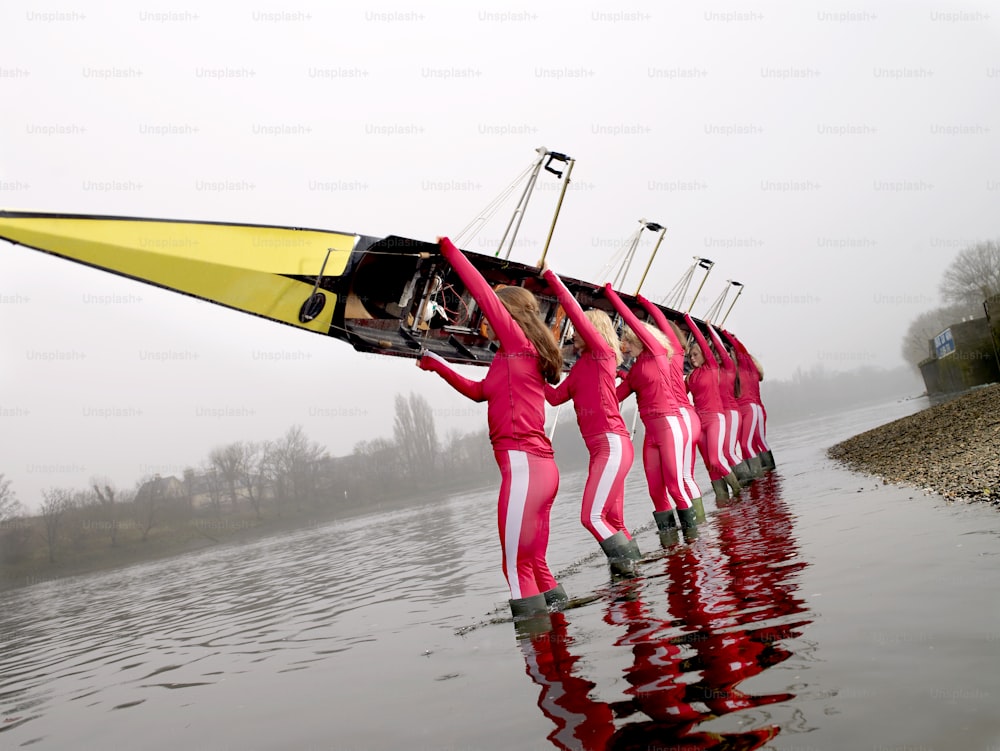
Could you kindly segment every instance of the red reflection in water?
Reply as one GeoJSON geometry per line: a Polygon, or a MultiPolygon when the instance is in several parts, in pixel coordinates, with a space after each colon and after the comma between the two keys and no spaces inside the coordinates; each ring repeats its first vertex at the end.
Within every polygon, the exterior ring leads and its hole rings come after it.
{"type": "Polygon", "coordinates": [[[557,728],[547,737],[559,749],[596,751],[667,748],[673,751],[757,749],[778,733],[780,728],[772,725],[737,733],[697,732],[698,723],[730,713],[794,699],[791,693],[753,695],[737,690],[737,684],[792,656],[780,641],[798,636],[810,620],[793,617],[806,613],[794,576],[807,564],[798,560],[790,515],[780,496],[780,479],[773,475],[757,483],[749,497],[712,518],[717,533],[675,550],[666,559],[668,613],[657,616],[643,599],[643,591],[659,579],[638,580],[606,608],[605,622],[624,631],[615,644],[632,650],[632,663],[624,670],[627,700],[608,703],[595,698],[596,684],[580,675],[579,656],[572,652],[574,641],[568,632],[566,614],[552,614],[551,629],[520,642],[530,678],[541,687],[538,705],[557,728]]]}

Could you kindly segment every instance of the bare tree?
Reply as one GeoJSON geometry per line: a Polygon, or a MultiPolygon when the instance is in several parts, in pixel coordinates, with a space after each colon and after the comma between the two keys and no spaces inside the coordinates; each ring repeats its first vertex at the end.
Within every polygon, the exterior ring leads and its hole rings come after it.
{"type": "Polygon", "coordinates": [[[120,526],[116,496],[116,490],[106,478],[99,480],[92,480],[92,486],[97,498],[98,504],[101,511],[101,521],[108,534],[111,548],[118,547],[118,535],[120,526]]]}
{"type": "Polygon", "coordinates": [[[147,542],[150,531],[157,523],[159,515],[163,508],[166,498],[166,483],[160,475],[156,474],[152,479],[140,480],[135,494],[134,507],[136,516],[141,532],[141,542],[147,542]]]}
{"type": "Polygon", "coordinates": [[[236,442],[226,446],[212,450],[209,457],[212,464],[218,471],[227,492],[232,509],[236,510],[238,503],[237,486],[243,476],[246,448],[242,442],[236,442]]]}
{"type": "Polygon", "coordinates": [[[963,249],[945,271],[939,288],[944,301],[975,306],[981,310],[982,303],[990,296],[1000,293],[1000,244],[996,241],[984,241],[963,249]]]}
{"type": "Polygon", "coordinates": [[[5,478],[4,474],[0,472],[0,524],[21,516],[24,512],[23,507],[11,487],[11,481],[5,478]]]}
{"type": "Polygon", "coordinates": [[[24,559],[28,549],[27,543],[31,536],[31,526],[29,522],[21,518],[24,514],[25,510],[12,489],[10,480],[0,473],[0,560],[9,563],[17,563],[24,559]]]}
{"type": "Polygon", "coordinates": [[[61,489],[50,489],[42,491],[43,499],[41,507],[41,516],[44,524],[45,538],[48,549],[50,563],[55,562],[55,551],[58,540],[61,523],[66,514],[72,506],[73,491],[61,489]]]}
{"type": "Polygon", "coordinates": [[[196,493],[197,481],[197,476],[196,472],[193,468],[189,467],[184,469],[182,479],[184,493],[187,500],[189,510],[194,508],[194,498],[196,493]]]}
{"type": "Polygon", "coordinates": [[[408,398],[398,393],[395,399],[394,439],[405,469],[410,477],[419,481],[425,480],[433,474],[438,453],[438,442],[432,409],[426,399],[421,395],[411,392],[408,398]]]}
{"type": "Polygon", "coordinates": [[[400,457],[395,443],[385,438],[377,438],[370,441],[361,441],[354,446],[354,457],[359,474],[368,481],[360,487],[360,496],[371,497],[386,491],[399,484],[401,465],[400,457]]]}
{"type": "Polygon", "coordinates": [[[301,507],[302,502],[310,496],[315,486],[317,463],[324,454],[324,449],[306,436],[301,426],[296,425],[290,428],[276,444],[281,463],[280,468],[290,485],[297,507],[301,507]]]}
{"type": "Polygon", "coordinates": [[[267,460],[269,443],[248,442],[243,444],[243,456],[240,464],[241,470],[241,482],[257,519],[262,518],[261,510],[263,494],[263,488],[266,481],[268,464],[267,460]]]}

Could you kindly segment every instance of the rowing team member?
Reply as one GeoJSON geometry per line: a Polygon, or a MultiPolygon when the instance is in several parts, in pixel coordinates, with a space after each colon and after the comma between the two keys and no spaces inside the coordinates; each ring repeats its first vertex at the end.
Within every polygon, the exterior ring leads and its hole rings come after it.
{"type": "Polygon", "coordinates": [[[510,608],[516,620],[538,616],[567,603],[567,594],[551,573],[546,558],[551,512],[560,477],[550,442],[544,431],[546,401],[557,405],[573,398],[578,423],[591,457],[580,520],[599,543],[615,573],[629,574],[641,555],[623,520],[624,482],[633,460],[633,447],[619,410],[619,402],[635,391],[646,431],[643,460],[656,522],[662,531],[676,530],[675,511],[686,534],[695,534],[702,496],[693,476],[694,452],[701,425],[686,396],[683,374],[684,348],[672,326],[650,302],[639,299],[654,320],[661,316],[660,331],[638,320],[608,284],[604,292],[629,325],[620,348],[637,358],[622,384],[615,386],[615,372],[621,361],[618,342],[608,316],[600,311],[583,311],[555,273],[546,268],[542,272],[575,327],[574,346],[580,356],[565,380],[559,383],[563,360],[556,338],[541,319],[538,303],[531,293],[517,286],[494,290],[457,247],[443,237],[439,247],[485,315],[487,338],[500,344],[483,381],[474,381],[459,374],[435,353],[423,352],[417,364],[421,369],[435,371],[460,393],[475,401],[486,401],[490,439],[501,475],[498,516],[503,571],[510,589],[510,608]]]}

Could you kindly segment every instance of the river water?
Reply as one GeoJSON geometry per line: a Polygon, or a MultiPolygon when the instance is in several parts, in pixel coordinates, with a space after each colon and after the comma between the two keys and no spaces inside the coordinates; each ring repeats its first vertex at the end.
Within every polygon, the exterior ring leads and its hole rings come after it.
{"type": "Polygon", "coordinates": [[[626,519],[650,560],[635,581],[611,583],[600,550],[578,523],[577,500],[584,476],[566,472],[553,513],[550,564],[571,595],[598,594],[593,603],[555,615],[532,635],[518,634],[509,621],[495,529],[495,487],[435,500],[401,511],[363,516],[241,546],[228,546],[112,572],[44,582],[0,594],[0,748],[71,749],[472,751],[482,749],[742,749],[915,751],[950,750],[1000,751],[1000,597],[1000,515],[984,505],[960,505],[843,470],[824,456],[827,445],[927,406],[915,399],[772,426],[770,438],[779,469],[746,491],[746,499],[720,509],[706,497],[708,516],[698,539],[663,550],[656,535],[638,461],[629,479],[626,519]]]}

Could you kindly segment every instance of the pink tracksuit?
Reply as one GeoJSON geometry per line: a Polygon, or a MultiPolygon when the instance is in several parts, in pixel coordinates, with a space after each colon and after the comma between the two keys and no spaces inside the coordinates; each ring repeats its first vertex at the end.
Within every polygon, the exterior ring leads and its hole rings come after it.
{"type": "Polygon", "coordinates": [[[440,242],[442,254],[455,270],[482,310],[500,343],[484,380],[474,381],[456,373],[441,357],[427,353],[417,362],[421,368],[435,371],[459,392],[474,401],[487,401],[489,433],[501,477],[498,518],[504,573],[509,585],[512,599],[526,598],[554,588],[557,584],[546,562],[550,511],[558,489],[559,475],[551,445],[544,431],[545,413],[544,381],[535,348],[486,281],[462,253],[445,237],[440,242]]]}
{"type": "Polygon", "coordinates": [[[644,297],[639,294],[636,299],[652,317],[658,327],[668,338],[675,350],[670,361],[670,375],[669,382],[673,393],[676,398],[681,415],[687,426],[688,432],[684,445],[683,480],[688,494],[693,498],[701,497],[701,492],[694,478],[695,448],[701,441],[702,427],[700,417],[689,401],[684,374],[684,366],[685,356],[684,347],[663,312],[644,297]]]}
{"type": "Polygon", "coordinates": [[[714,328],[709,326],[709,333],[721,360],[721,368],[719,372],[719,391],[725,423],[725,431],[723,441],[723,455],[729,465],[734,467],[748,457],[744,456],[739,444],[740,418],[739,406],[735,394],[736,366],[714,328]]]}
{"type": "Polygon", "coordinates": [[[634,451],[628,430],[621,416],[616,391],[616,353],[591,323],[577,301],[552,270],[546,269],[543,275],[587,347],[558,387],[544,386],[546,400],[554,406],[572,399],[581,433],[590,454],[588,477],[584,490],[580,522],[600,542],[621,531],[631,540],[623,519],[624,483],[634,459],[634,451]]]}
{"type": "Polygon", "coordinates": [[[667,351],[644,326],[608,283],[604,292],[617,311],[645,347],[615,391],[619,402],[634,392],[637,398],[639,413],[644,425],[643,463],[650,495],[655,511],[668,511],[676,507],[686,509],[692,507],[692,497],[683,479],[685,443],[689,443],[691,438],[690,422],[685,421],[675,392],[670,383],[673,364],[667,351]]]}
{"type": "Polygon", "coordinates": [[[685,314],[685,320],[704,357],[704,364],[692,370],[687,377],[687,385],[701,420],[702,430],[698,445],[711,480],[715,481],[726,477],[733,469],[724,456],[723,447],[725,432],[725,420],[719,388],[719,367],[711,348],[699,329],[689,315],[685,314]]]}
{"type": "Polygon", "coordinates": [[[741,394],[737,400],[740,411],[740,445],[745,457],[751,457],[769,449],[765,435],[765,426],[766,416],[760,396],[759,384],[761,377],[756,365],[744,345],[731,332],[723,331],[724,335],[731,341],[736,350],[737,365],[740,374],[741,394]]]}

